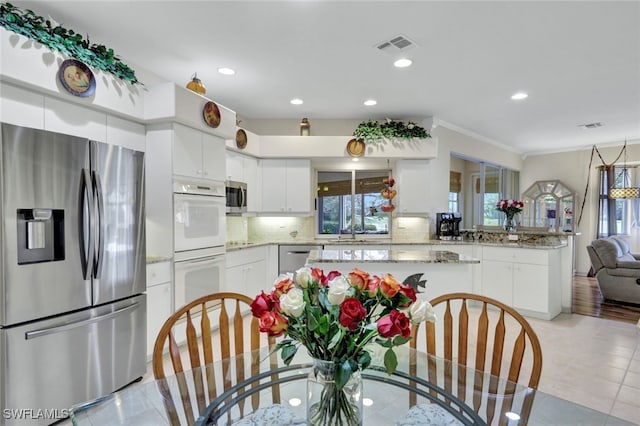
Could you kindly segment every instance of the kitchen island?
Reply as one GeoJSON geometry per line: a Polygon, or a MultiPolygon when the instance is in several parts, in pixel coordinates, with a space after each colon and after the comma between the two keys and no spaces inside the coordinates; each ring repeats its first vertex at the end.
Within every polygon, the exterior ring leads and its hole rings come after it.
{"type": "Polygon", "coordinates": [[[473,266],[480,263],[479,259],[449,251],[411,250],[377,249],[373,250],[366,249],[332,250],[315,250],[311,251],[307,260],[307,266],[320,268],[326,273],[334,270],[346,274],[357,268],[367,272],[372,275],[382,276],[386,274],[390,274],[400,281],[410,283],[415,286],[419,296],[428,299],[447,293],[458,292],[478,292],[473,287],[473,266]],[[419,281],[427,281],[421,285],[419,281]]]}

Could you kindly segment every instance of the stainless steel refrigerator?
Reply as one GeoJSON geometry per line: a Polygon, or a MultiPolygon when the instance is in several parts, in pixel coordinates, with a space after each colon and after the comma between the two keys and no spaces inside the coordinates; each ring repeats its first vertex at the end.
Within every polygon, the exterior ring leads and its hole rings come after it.
{"type": "Polygon", "coordinates": [[[49,424],[64,416],[71,405],[105,395],[141,377],[146,371],[146,327],[144,193],[144,153],[76,137],[1,123],[0,158],[0,247],[0,424],[49,424]]]}

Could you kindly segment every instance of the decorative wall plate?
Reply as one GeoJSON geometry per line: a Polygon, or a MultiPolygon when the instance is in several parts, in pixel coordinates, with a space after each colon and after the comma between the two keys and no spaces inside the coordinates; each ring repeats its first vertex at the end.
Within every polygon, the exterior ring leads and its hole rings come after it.
{"type": "Polygon", "coordinates": [[[95,77],[90,69],[86,64],[74,59],[66,59],[60,66],[58,74],[59,79],[63,87],[70,93],[76,96],[83,97],[89,97],[94,93],[96,85],[95,77]]]}
{"type": "Polygon", "coordinates": [[[238,129],[236,133],[236,144],[239,149],[243,149],[246,147],[247,143],[247,136],[246,132],[242,129],[238,129]]]}
{"type": "Polygon", "coordinates": [[[207,125],[213,128],[217,128],[220,124],[221,120],[220,111],[216,103],[212,101],[209,101],[205,103],[203,110],[203,117],[207,125]]]}
{"type": "Polygon", "coordinates": [[[359,157],[363,155],[365,150],[365,143],[361,140],[359,140],[354,138],[354,139],[349,140],[349,141],[346,148],[349,155],[353,157],[359,157]]]}

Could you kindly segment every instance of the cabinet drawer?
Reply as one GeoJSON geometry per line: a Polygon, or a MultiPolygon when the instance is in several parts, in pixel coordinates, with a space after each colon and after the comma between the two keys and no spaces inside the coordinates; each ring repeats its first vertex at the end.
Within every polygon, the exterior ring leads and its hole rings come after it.
{"type": "Polygon", "coordinates": [[[148,264],[146,268],[147,274],[147,287],[149,287],[171,281],[171,262],[157,262],[159,263],[148,264]]]}
{"type": "Polygon", "coordinates": [[[483,249],[483,260],[488,260],[523,263],[531,264],[546,265],[548,264],[548,250],[528,249],[523,248],[491,247],[484,246],[483,249]]]}
{"type": "Polygon", "coordinates": [[[266,258],[266,247],[262,246],[260,247],[244,248],[230,252],[227,252],[226,257],[226,267],[228,268],[250,263],[261,261],[264,261],[266,258]]]}

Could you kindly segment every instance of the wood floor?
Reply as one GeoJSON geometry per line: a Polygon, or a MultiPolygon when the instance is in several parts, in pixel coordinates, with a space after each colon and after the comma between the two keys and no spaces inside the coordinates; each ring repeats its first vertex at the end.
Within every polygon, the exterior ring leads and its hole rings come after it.
{"type": "Polygon", "coordinates": [[[598,286],[595,278],[582,276],[574,276],[573,285],[573,312],[578,314],[628,322],[635,323],[640,319],[640,306],[630,306],[609,302],[605,302],[598,286]]]}

